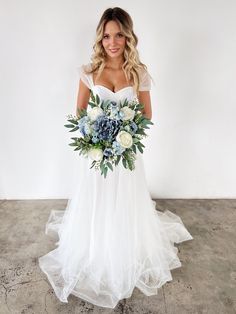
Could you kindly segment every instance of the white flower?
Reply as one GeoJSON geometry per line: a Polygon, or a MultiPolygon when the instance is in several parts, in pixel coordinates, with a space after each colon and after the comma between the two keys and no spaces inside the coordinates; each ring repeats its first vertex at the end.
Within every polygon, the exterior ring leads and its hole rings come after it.
{"type": "Polygon", "coordinates": [[[99,107],[93,107],[87,114],[89,118],[93,121],[95,121],[99,116],[103,115],[103,110],[99,107]]]}
{"type": "Polygon", "coordinates": [[[97,161],[102,160],[103,156],[103,151],[99,148],[91,148],[88,152],[89,159],[90,157],[93,160],[97,161]]]}
{"type": "Polygon", "coordinates": [[[124,120],[131,120],[133,119],[135,115],[135,111],[130,108],[127,106],[126,106],[122,108],[121,109],[120,111],[124,113],[123,121],[124,120]]]}
{"type": "Polygon", "coordinates": [[[131,134],[127,132],[122,130],[123,131],[120,131],[116,137],[117,142],[123,147],[126,148],[130,148],[133,144],[133,140],[131,134]]]}

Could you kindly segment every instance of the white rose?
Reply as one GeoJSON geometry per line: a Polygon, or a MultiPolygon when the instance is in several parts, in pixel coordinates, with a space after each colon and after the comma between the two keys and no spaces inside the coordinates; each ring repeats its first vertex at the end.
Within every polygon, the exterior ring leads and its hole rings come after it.
{"type": "Polygon", "coordinates": [[[123,121],[124,120],[132,120],[134,118],[135,112],[135,111],[130,108],[126,106],[122,108],[121,109],[120,111],[124,113],[123,121]]]}
{"type": "Polygon", "coordinates": [[[102,160],[103,156],[103,151],[99,148],[91,148],[88,152],[88,156],[93,160],[100,161],[98,160],[102,160]]]}
{"type": "Polygon", "coordinates": [[[99,116],[103,115],[103,110],[99,107],[93,107],[87,114],[89,118],[93,121],[95,121],[99,116]]]}
{"type": "Polygon", "coordinates": [[[123,131],[120,131],[116,137],[117,142],[123,147],[126,148],[130,148],[133,144],[133,140],[131,134],[127,132],[122,130],[123,131]]]}

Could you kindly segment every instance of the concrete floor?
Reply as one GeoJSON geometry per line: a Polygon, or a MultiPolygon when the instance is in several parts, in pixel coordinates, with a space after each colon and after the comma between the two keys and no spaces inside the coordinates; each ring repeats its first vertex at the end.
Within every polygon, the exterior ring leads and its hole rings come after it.
{"type": "Polygon", "coordinates": [[[56,298],[53,290],[38,265],[38,257],[55,248],[53,240],[44,234],[45,225],[51,209],[63,209],[67,202],[66,200],[0,201],[0,217],[1,221],[0,238],[0,314],[15,313],[27,314],[32,313],[40,314],[47,313],[51,314],[58,313],[118,313],[169,314],[202,313],[213,314],[236,313],[236,200],[157,200],[157,207],[160,211],[167,209],[179,215],[194,239],[177,245],[182,267],[172,270],[173,280],[165,284],[159,291],[158,295],[147,297],[135,287],[132,298],[121,300],[115,309],[107,309],[95,306],[72,295],[68,298],[68,303],[62,303],[56,298]]]}

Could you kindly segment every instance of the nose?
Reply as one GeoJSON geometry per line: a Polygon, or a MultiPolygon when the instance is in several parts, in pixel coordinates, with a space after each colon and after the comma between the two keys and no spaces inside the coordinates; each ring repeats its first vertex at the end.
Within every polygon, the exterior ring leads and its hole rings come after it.
{"type": "Polygon", "coordinates": [[[111,45],[116,42],[116,38],[111,36],[110,39],[110,43],[111,45]]]}

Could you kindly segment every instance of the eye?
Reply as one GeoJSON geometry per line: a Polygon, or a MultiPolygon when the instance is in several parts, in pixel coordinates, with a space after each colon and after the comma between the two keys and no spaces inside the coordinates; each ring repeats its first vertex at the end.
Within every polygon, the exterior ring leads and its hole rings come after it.
{"type": "Polygon", "coordinates": [[[123,37],[123,34],[121,33],[118,34],[119,37],[123,37]]]}
{"type": "Polygon", "coordinates": [[[108,35],[104,35],[103,38],[108,38],[108,35]]]}

